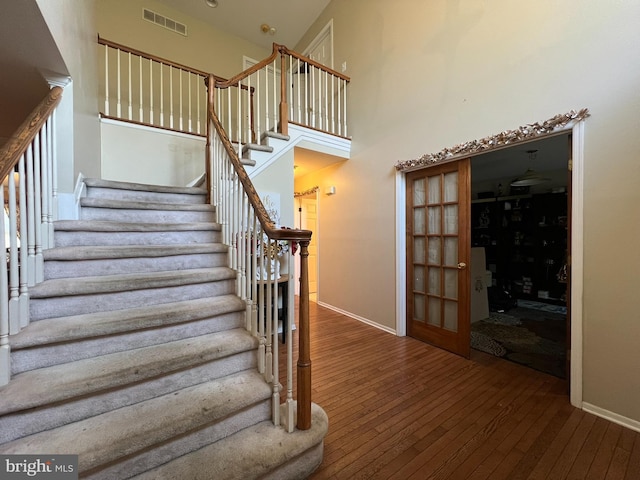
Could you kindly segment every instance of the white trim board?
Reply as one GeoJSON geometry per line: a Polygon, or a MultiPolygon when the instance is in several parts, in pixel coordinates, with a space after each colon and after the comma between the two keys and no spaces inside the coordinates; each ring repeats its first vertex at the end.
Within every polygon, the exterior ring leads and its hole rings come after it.
{"type": "Polygon", "coordinates": [[[588,403],[583,401],[582,410],[612,422],[640,433],[640,421],[635,420],[615,413],[588,403]]]}
{"type": "Polygon", "coordinates": [[[393,329],[381,325],[363,317],[354,314],[331,305],[323,302],[318,301],[317,303],[318,305],[359,321],[368,325],[376,328],[385,332],[390,333],[395,335],[396,333],[393,329]]]}

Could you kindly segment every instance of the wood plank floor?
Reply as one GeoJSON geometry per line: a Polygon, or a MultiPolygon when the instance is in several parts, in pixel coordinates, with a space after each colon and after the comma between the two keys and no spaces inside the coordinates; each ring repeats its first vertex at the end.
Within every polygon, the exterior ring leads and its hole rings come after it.
{"type": "MultiPolygon", "coordinates": [[[[471,359],[467,360],[408,337],[397,337],[310,302],[313,401],[323,407],[329,417],[329,431],[325,441],[324,462],[310,479],[459,479],[463,480],[574,479],[605,479],[640,480],[640,434],[572,407],[567,396],[565,381],[474,350],[471,359]]],[[[298,345],[295,332],[293,345],[298,345]]]]}

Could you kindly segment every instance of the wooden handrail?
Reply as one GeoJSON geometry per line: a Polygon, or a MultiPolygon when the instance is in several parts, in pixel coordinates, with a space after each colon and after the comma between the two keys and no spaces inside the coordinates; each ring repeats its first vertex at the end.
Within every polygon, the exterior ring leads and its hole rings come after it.
{"type": "MultiPolygon", "coordinates": [[[[213,108],[214,103],[210,102],[208,109],[209,124],[213,124],[218,136],[224,147],[235,172],[244,190],[264,233],[271,239],[297,242],[300,247],[300,299],[299,306],[298,339],[299,343],[297,367],[297,412],[296,427],[301,430],[307,430],[311,428],[311,367],[309,321],[308,251],[308,247],[313,233],[309,230],[277,228],[269,216],[253,184],[241,163],[236,151],[228,137],[213,108]]],[[[211,132],[208,132],[207,149],[207,157],[209,158],[211,132]]],[[[211,88],[208,98],[212,99],[211,88]]],[[[213,77],[208,80],[212,83],[213,77]]]]}
{"type": "Polygon", "coordinates": [[[57,86],[52,88],[38,105],[34,109],[12,136],[5,145],[0,148],[0,178],[4,179],[14,168],[21,156],[26,150],[49,117],[61,100],[63,89],[57,86]]]}
{"type": "Polygon", "coordinates": [[[210,118],[228,154],[235,171],[247,195],[248,199],[265,234],[270,238],[274,240],[295,241],[310,241],[312,232],[308,230],[289,229],[277,228],[274,223],[270,218],[254,186],[240,160],[237,153],[215,113],[212,106],[210,104],[209,111],[210,118]]]}
{"type": "MultiPolygon", "coordinates": [[[[98,43],[102,45],[120,50],[126,53],[130,53],[140,57],[189,72],[207,78],[210,74],[206,72],[171,61],[158,56],[153,55],[103,38],[98,35],[98,43]]],[[[222,77],[213,76],[217,79],[224,80],[224,78],[222,77]]]]}
{"type": "Polygon", "coordinates": [[[350,82],[350,78],[347,76],[336,71],[313,60],[289,49],[286,46],[273,43],[272,51],[271,55],[244,71],[227,80],[220,80],[217,76],[215,86],[218,88],[226,88],[235,85],[252,74],[265,67],[275,60],[279,54],[288,54],[295,58],[311,65],[319,69],[327,72],[335,76],[348,82],[350,82]]]}
{"type": "Polygon", "coordinates": [[[350,83],[350,77],[349,77],[330,68],[315,61],[308,57],[302,55],[290,49],[283,45],[278,45],[280,52],[287,54],[295,58],[313,66],[319,69],[327,72],[334,76],[346,81],[350,83]]]}

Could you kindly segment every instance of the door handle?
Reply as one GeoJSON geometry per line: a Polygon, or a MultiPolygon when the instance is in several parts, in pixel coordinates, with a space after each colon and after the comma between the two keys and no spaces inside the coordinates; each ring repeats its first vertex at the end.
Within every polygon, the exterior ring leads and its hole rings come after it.
{"type": "Polygon", "coordinates": [[[457,267],[460,271],[461,270],[465,269],[467,265],[465,264],[467,263],[461,262],[459,263],[458,263],[457,267]]]}

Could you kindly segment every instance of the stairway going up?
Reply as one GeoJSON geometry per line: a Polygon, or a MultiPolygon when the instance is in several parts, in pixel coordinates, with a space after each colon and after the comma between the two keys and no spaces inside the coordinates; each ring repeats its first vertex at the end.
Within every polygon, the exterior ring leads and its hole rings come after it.
{"type": "Polygon", "coordinates": [[[321,462],[327,419],[322,409],[313,404],[311,430],[288,432],[271,422],[272,388],[257,370],[258,341],[245,328],[245,302],[236,295],[236,274],[227,265],[227,249],[221,242],[221,227],[215,223],[215,208],[206,203],[206,192],[200,188],[154,186],[85,178],[86,196],[81,199],[81,220],[55,222],[55,248],[45,251],[45,281],[29,290],[31,325],[11,338],[11,382],[0,390],[0,454],[78,454],[80,478],[109,479],[299,479],[307,477],[321,462]]]}

